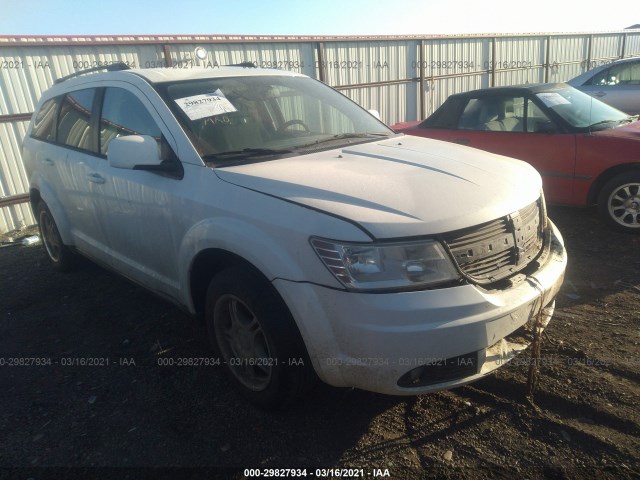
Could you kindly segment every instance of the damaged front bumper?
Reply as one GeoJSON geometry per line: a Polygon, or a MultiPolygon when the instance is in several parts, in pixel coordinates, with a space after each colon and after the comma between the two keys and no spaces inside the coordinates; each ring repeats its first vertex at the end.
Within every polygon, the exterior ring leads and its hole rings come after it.
{"type": "Polygon", "coordinates": [[[408,395],[450,388],[477,380],[505,364],[528,346],[532,337],[527,332],[538,319],[545,327],[553,314],[554,300],[562,284],[567,261],[562,236],[551,223],[550,249],[543,264],[514,285],[498,290],[487,290],[472,284],[449,288],[412,292],[380,294],[357,293],[335,290],[316,285],[276,280],[274,284],[289,306],[302,334],[315,369],[322,380],[334,386],[354,387],[387,394],[408,395]]]}

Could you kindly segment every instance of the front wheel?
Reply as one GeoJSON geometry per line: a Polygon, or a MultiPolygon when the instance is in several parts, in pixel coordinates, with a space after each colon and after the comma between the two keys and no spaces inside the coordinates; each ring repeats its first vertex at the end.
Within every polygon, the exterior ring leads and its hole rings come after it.
{"type": "Polygon", "coordinates": [[[640,172],[628,172],[617,175],[607,182],[602,189],[598,197],[598,207],[600,215],[614,228],[620,231],[631,233],[640,233],[640,172]]]}
{"type": "Polygon", "coordinates": [[[285,407],[303,395],[311,383],[312,371],[301,336],[289,311],[273,286],[256,272],[247,267],[234,267],[223,271],[214,277],[208,288],[205,315],[210,342],[224,363],[231,381],[244,397],[256,405],[268,409],[285,407]]]}

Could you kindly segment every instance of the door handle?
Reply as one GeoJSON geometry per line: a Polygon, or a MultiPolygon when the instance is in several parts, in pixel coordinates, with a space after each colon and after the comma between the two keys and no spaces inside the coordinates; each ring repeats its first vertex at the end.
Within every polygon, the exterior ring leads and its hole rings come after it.
{"type": "Polygon", "coordinates": [[[87,178],[90,182],[98,184],[103,184],[105,183],[105,179],[98,173],[89,173],[88,175],[87,173],[87,178]]]}
{"type": "Polygon", "coordinates": [[[600,92],[595,92],[593,95],[593,96],[598,97],[602,97],[606,95],[606,92],[602,92],[602,91],[600,92]]]}
{"type": "Polygon", "coordinates": [[[49,158],[46,158],[42,160],[43,163],[47,165],[54,165],[54,161],[49,158]]]}
{"type": "Polygon", "coordinates": [[[468,145],[470,142],[470,140],[465,138],[457,138],[459,139],[454,139],[450,142],[464,145],[468,145]]]}

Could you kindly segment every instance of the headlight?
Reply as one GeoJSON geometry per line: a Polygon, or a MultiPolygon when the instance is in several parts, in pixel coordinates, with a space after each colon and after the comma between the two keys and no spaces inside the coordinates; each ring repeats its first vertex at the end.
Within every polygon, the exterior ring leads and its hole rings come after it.
{"type": "Polygon", "coordinates": [[[345,287],[360,290],[395,289],[415,289],[445,283],[459,278],[457,271],[441,244],[435,241],[425,241],[389,244],[384,245],[345,243],[317,238],[311,238],[310,242],[325,265],[345,287]]]}

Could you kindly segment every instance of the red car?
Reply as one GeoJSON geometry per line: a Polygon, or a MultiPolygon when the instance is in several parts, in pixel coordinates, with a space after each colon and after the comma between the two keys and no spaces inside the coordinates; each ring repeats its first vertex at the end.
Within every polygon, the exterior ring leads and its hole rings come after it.
{"type": "Polygon", "coordinates": [[[620,230],[640,233],[640,122],[637,117],[629,116],[565,84],[543,84],[512,87],[500,87],[477,90],[450,96],[441,107],[423,122],[402,123],[392,126],[397,132],[453,142],[524,160],[534,166],[542,174],[546,197],[549,202],[577,206],[597,204],[600,214],[614,227],[620,230]]]}

